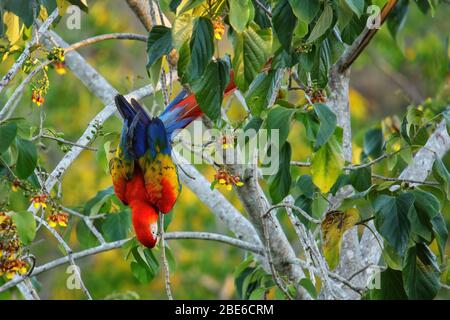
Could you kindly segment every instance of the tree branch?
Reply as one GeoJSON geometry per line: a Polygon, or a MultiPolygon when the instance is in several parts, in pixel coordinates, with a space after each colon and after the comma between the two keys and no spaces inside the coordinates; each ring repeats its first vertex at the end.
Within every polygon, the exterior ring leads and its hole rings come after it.
{"type": "Polygon", "coordinates": [[[108,40],[135,40],[139,41],[146,42],[148,37],[144,35],[129,33],[112,33],[110,34],[106,34],[100,35],[85,39],[70,45],[65,49],[65,53],[76,50],[82,47],[103,41],[108,40]]]}
{"type": "MultiPolygon", "coordinates": [[[[348,69],[359,56],[370,42],[373,37],[377,33],[378,29],[374,28],[369,30],[366,26],[363,31],[354,42],[344,53],[335,65],[338,72],[342,74],[348,69]]],[[[382,10],[380,16],[380,27],[385,21],[390,12],[392,11],[397,3],[397,0],[389,0],[385,5],[382,10]]]]}
{"type": "MultiPolygon", "coordinates": [[[[186,231],[182,232],[170,232],[165,234],[165,240],[188,239],[194,239],[215,241],[227,244],[258,254],[263,254],[263,248],[241,240],[230,237],[224,235],[204,232],[189,232],[186,231]]],[[[108,243],[107,243],[72,254],[72,259],[77,260],[86,257],[122,247],[130,238],[108,243]]],[[[34,268],[33,272],[28,276],[33,277],[67,263],[70,262],[69,256],[65,256],[34,268]]],[[[0,293],[5,291],[17,285],[29,277],[26,276],[18,276],[0,287],[0,293]]]]}

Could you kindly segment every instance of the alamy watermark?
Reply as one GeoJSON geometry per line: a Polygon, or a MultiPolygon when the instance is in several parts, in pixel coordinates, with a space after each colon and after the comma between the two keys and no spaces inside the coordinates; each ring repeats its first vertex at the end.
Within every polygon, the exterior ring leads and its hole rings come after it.
{"type": "Polygon", "coordinates": [[[205,164],[213,162],[217,165],[232,165],[255,166],[259,167],[262,175],[272,175],[277,173],[280,165],[280,141],[278,129],[261,129],[257,130],[253,129],[227,129],[223,130],[215,129],[205,129],[201,121],[195,121],[189,130],[181,130],[176,136],[175,141],[181,142],[175,145],[174,149],[182,155],[190,164],[205,164]]]}

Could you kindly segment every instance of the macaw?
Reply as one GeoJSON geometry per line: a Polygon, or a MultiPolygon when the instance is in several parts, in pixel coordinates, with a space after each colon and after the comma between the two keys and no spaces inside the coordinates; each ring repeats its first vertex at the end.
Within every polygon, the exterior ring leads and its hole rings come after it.
{"type": "MultiPolygon", "coordinates": [[[[132,216],[132,222],[138,241],[148,248],[152,248],[156,245],[158,238],[158,216],[159,212],[166,214],[172,209],[181,191],[181,185],[178,177],[177,168],[171,156],[171,142],[179,130],[184,128],[203,114],[197,102],[194,94],[189,94],[184,88],[159,116],[151,118],[144,109],[136,100],[132,99],[130,104],[122,95],[115,96],[115,103],[121,115],[124,119],[121,136],[115,155],[111,160],[109,165],[116,196],[126,205],[131,206],[132,216]]],[[[233,78],[233,72],[231,72],[230,82],[224,92],[224,97],[236,89],[233,78]]]]}

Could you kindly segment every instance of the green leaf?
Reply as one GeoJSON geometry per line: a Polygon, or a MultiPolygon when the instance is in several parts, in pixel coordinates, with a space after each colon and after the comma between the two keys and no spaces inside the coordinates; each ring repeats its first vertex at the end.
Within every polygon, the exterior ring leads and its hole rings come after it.
{"type": "Polygon", "coordinates": [[[82,220],[80,220],[79,222],[78,220],[76,227],[76,231],[77,239],[80,244],[82,248],[91,248],[99,244],[98,240],[95,236],[82,220]]]}
{"type": "Polygon", "coordinates": [[[408,249],[407,253],[404,260],[403,271],[403,281],[404,287],[409,299],[433,299],[436,295],[440,288],[440,284],[439,280],[440,272],[434,255],[427,246],[421,243],[417,243],[416,245],[408,249]]]}
{"type": "Polygon", "coordinates": [[[408,213],[414,202],[414,196],[410,193],[403,193],[396,197],[385,195],[381,195],[376,198],[373,205],[375,212],[375,224],[377,229],[386,241],[396,250],[399,255],[403,256],[407,248],[409,238],[411,230],[411,225],[408,217],[408,213]]]}
{"type": "Polygon", "coordinates": [[[179,5],[181,4],[182,0],[170,0],[169,7],[172,12],[176,13],[176,11],[179,5]]]}
{"type": "Polygon", "coordinates": [[[215,120],[219,118],[221,114],[221,107],[224,91],[230,80],[230,63],[228,57],[223,60],[219,59],[216,61],[211,61],[207,67],[203,77],[194,85],[193,89],[197,100],[201,109],[210,119],[215,120]]]}
{"type": "Polygon", "coordinates": [[[179,60],[178,58],[177,68],[178,74],[182,84],[186,83],[188,79],[187,78],[187,71],[190,60],[190,54],[189,43],[187,40],[181,47],[179,51],[179,60]]]}
{"type": "Polygon", "coordinates": [[[130,265],[132,273],[137,280],[142,283],[148,283],[154,278],[152,274],[149,270],[149,269],[142,265],[134,261],[132,261],[130,265]]]}
{"type": "Polygon", "coordinates": [[[190,14],[184,14],[180,16],[177,16],[174,22],[172,29],[172,38],[173,46],[179,51],[181,47],[184,43],[188,41],[191,36],[193,28],[193,16],[190,14]]]}
{"type": "Polygon", "coordinates": [[[445,257],[445,250],[447,242],[448,236],[448,232],[445,220],[441,214],[439,214],[432,218],[431,222],[433,230],[438,246],[441,259],[441,261],[444,261],[445,257]]]}
{"type": "Polygon", "coordinates": [[[131,267],[133,274],[140,282],[145,283],[149,282],[158,274],[159,270],[159,265],[158,261],[151,250],[147,248],[143,249],[141,246],[136,246],[130,250],[135,261],[131,263],[131,267]]]}
{"type": "Polygon", "coordinates": [[[384,141],[382,130],[379,128],[374,128],[367,131],[364,136],[364,153],[369,156],[373,159],[380,157],[383,153],[384,141]]]}
{"type": "Polygon", "coordinates": [[[318,12],[320,8],[320,2],[317,0],[289,0],[289,2],[291,6],[294,13],[299,20],[307,23],[308,24],[314,19],[318,12]]]}
{"type": "Polygon", "coordinates": [[[292,153],[290,144],[287,142],[285,142],[282,147],[280,151],[279,168],[275,176],[271,179],[269,189],[270,194],[272,199],[272,203],[275,204],[280,202],[288,195],[291,186],[292,178],[290,173],[290,169],[291,153],[292,153]]]}
{"type": "Polygon", "coordinates": [[[288,0],[281,0],[277,2],[277,3],[273,11],[273,15],[272,20],[273,28],[278,39],[281,45],[288,51],[290,50],[292,39],[293,33],[296,23],[296,18],[293,12],[288,0]]]}
{"type": "Polygon", "coordinates": [[[333,17],[333,11],[331,7],[331,6],[326,3],[324,7],[324,9],[316,23],[313,28],[307,40],[309,43],[313,42],[319,38],[323,35],[332,27],[333,17]]]}
{"type": "Polygon", "coordinates": [[[264,296],[267,290],[267,289],[263,287],[259,287],[252,291],[252,292],[249,297],[249,300],[264,300],[264,296]]]}
{"type": "Polygon", "coordinates": [[[409,0],[399,0],[392,11],[388,16],[387,21],[387,26],[390,33],[395,40],[396,37],[398,32],[403,26],[406,20],[408,10],[409,6],[409,0]]]}
{"type": "Polygon", "coordinates": [[[351,171],[349,175],[349,179],[350,183],[354,188],[355,190],[359,192],[363,192],[369,189],[372,185],[372,171],[370,165],[369,167],[361,168],[354,170],[351,171]]]}
{"type": "Polygon", "coordinates": [[[56,0],[39,0],[40,4],[46,8],[48,14],[50,14],[56,9],[57,5],[56,0]]]}
{"type": "Polygon", "coordinates": [[[450,135],[450,111],[448,108],[443,114],[443,116],[446,122],[446,126],[448,134],[450,135]]]}
{"type": "Polygon", "coordinates": [[[202,17],[198,17],[195,22],[190,43],[190,62],[188,66],[188,71],[189,79],[193,81],[201,77],[205,71],[211,60],[214,50],[213,34],[214,34],[212,23],[209,19],[202,17]]]}
{"type": "Polygon", "coordinates": [[[162,59],[164,58],[160,57],[156,62],[154,62],[151,66],[147,65],[147,69],[150,80],[151,85],[155,88],[160,80],[161,73],[162,69],[162,59]]]}
{"type": "Polygon", "coordinates": [[[268,47],[270,43],[267,43],[251,26],[248,29],[241,33],[235,35],[233,44],[234,48],[234,57],[232,62],[233,66],[235,83],[242,92],[246,92],[249,86],[255,78],[261,71],[268,58],[268,47]]]}
{"type": "Polygon", "coordinates": [[[28,0],[3,0],[3,8],[8,11],[12,12],[20,18],[26,26],[28,28],[32,25],[33,21],[33,3],[28,0]]]}
{"type": "Polygon", "coordinates": [[[184,6],[182,7],[178,13],[178,15],[180,15],[188,11],[189,10],[193,9],[201,5],[204,1],[205,0],[188,0],[184,6]]]}
{"type": "MultiPolygon", "coordinates": [[[[403,287],[403,283],[402,272],[398,271],[388,268],[388,269],[380,273],[380,288],[376,288],[369,291],[367,295],[369,299],[374,300],[406,300],[407,296],[403,287]]],[[[377,276],[375,275],[375,281],[377,276]]]]}
{"type": "Polygon", "coordinates": [[[172,32],[170,28],[163,26],[158,25],[153,27],[150,32],[148,37],[147,46],[148,61],[147,66],[147,70],[159,59],[163,56],[169,54],[173,47],[172,44],[172,32]]]}
{"type": "Polygon", "coordinates": [[[107,241],[109,242],[121,240],[126,238],[130,230],[131,224],[131,215],[129,210],[117,213],[112,213],[108,214],[105,220],[102,225],[102,233],[107,241]]]}
{"type": "Polygon", "coordinates": [[[307,290],[307,291],[313,299],[317,299],[318,295],[316,287],[315,287],[310,278],[304,277],[306,278],[302,278],[299,282],[300,285],[307,290]]]}
{"type": "Polygon", "coordinates": [[[114,196],[114,191],[113,187],[109,187],[105,189],[100,191],[91,199],[86,203],[83,209],[83,213],[86,215],[94,215],[98,214],[100,210],[103,206],[107,200],[112,199],[110,198],[114,196]]]}
{"type": "Polygon", "coordinates": [[[345,0],[346,3],[357,16],[359,19],[364,12],[364,0],[345,0]]]}
{"type": "Polygon", "coordinates": [[[7,150],[14,140],[16,136],[17,132],[17,126],[15,123],[10,122],[6,123],[0,124],[0,154],[1,154],[7,150]]]}
{"type": "Polygon", "coordinates": [[[255,132],[258,132],[261,127],[263,123],[263,119],[259,117],[252,117],[249,122],[248,122],[244,128],[244,132],[251,129],[255,130],[255,132]]]}
{"type": "Polygon", "coordinates": [[[274,102],[279,89],[278,84],[283,74],[282,70],[272,70],[267,73],[263,72],[257,76],[250,86],[246,96],[246,101],[249,108],[253,116],[259,116],[264,109],[270,108],[273,103],[274,102]]]}
{"type": "Polygon", "coordinates": [[[312,199],[314,194],[316,191],[316,186],[313,184],[311,176],[307,175],[303,175],[298,178],[298,179],[296,183],[296,186],[299,191],[304,195],[309,198],[312,199]]]}
{"type": "Polygon", "coordinates": [[[323,250],[325,258],[331,270],[337,267],[339,263],[340,252],[342,240],[344,233],[355,225],[359,220],[359,214],[357,209],[352,208],[344,212],[340,211],[332,211],[327,214],[321,225],[322,232],[324,241],[323,246],[323,250]]]}
{"type": "Polygon", "coordinates": [[[19,212],[14,212],[11,217],[16,226],[19,237],[21,241],[24,245],[28,245],[34,240],[36,233],[36,222],[34,217],[32,213],[27,211],[23,211],[19,212]]]}
{"type": "Polygon", "coordinates": [[[231,25],[236,32],[240,33],[244,31],[248,22],[252,19],[252,12],[254,15],[254,10],[253,3],[249,0],[234,0],[229,2],[229,20],[231,25]]]}
{"type": "Polygon", "coordinates": [[[439,157],[437,157],[434,162],[432,171],[435,178],[435,179],[443,185],[443,188],[448,200],[450,201],[450,174],[446,167],[442,161],[439,157]]]}
{"type": "MultiPolygon", "coordinates": [[[[254,20],[256,24],[262,28],[270,28],[271,26],[271,22],[265,11],[260,6],[255,3],[255,0],[251,0],[254,4],[255,11],[255,15],[254,20]]],[[[269,1],[267,0],[259,0],[259,2],[266,8],[270,7],[269,6],[269,1]]]]}
{"type": "Polygon", "coordinates": [[[35,145],[30,141],[23,139],[16,139],[16,144],[18,151],[18,157],[16,165],[16,173],[19,178],[24,179],[30,176],[33,172],[37,164],[37,150],[35,145]]]}
{"type": "Polygon", "coordinates": [[[315,143],[314,149],[317,150],[328,141],[333,134],[337,124],[337,118],[335,114],[327,105],[320,103],[315,103],[314,106],[314,110],[318,117],[320,122],[319,130],[317,135],[317,139],[315,143]]]}
{"type": "Polygon", "coordinates": [[[414,210],[410,210],[409,216],[411,223],[412,228],[412,232],[418,235],[428,242],[431,242],[433,233],[433,227],[431,221],[433,218],[439,215],[440,206],[439,201],[435,196],[430,193],[417,189],[411,191],[415,198],[414,205],[414,210]]]}
{"type": "Polygon", "coordinates": [[[267,130],[279,130],[279,145],[283,145],[287,138],[289,133],[290,125],[292,117],[296,110],[282,107],[277,105],[271,108],[267,116],[267,130]]]}
{"type": "Polygon", "coordinates": [[[337,180],[342,171],[344,164],[344,160],[342,150],[338,140],[333,136],[329,141],[322,146],[318,151],[313,154],[311,165],[312,180],[317,187],[324,193],[328,192],[337,180]]]}

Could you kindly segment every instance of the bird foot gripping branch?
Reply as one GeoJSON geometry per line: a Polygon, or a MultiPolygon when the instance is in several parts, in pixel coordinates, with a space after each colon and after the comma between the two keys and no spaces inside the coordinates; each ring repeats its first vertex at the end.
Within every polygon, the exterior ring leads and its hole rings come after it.
{"type": "MultiPolygon", "coordinates": [[[[171,211],[181,191],[181,185],[178,177],[177,168],[171,156],[171,142],[178,131],[184,128],[203,114],[193,94],[189,94],[183,89],[159,116],[151,118],[140,104],[132,98],[130,104],[121,94],[115,97],[116,106],[124,120],[121,137],[115,156],[110,162],[110,171],[116,196],[125,204],[131,207],[133,225],[138,241],[146,247],[153,248],[158,242],[158,216],[159,212],[166,214],[171,211]]],[[[226,95],[234,91],[235,85],[231,73],[231,80],[224,93],[226,95]]]]}

